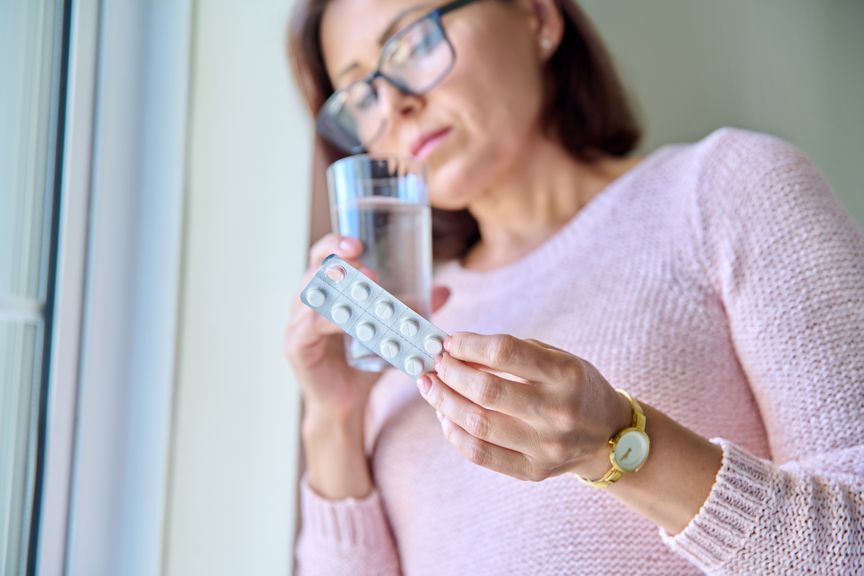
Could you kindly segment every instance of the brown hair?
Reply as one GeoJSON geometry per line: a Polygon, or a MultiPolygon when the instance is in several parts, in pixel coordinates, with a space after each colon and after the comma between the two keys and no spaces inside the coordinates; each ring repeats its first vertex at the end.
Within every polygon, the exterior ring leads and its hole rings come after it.
{"type": "MultiPolygon", "coordinates": [[[[591,23],[574,0],[558,0],[565,26],[561,43],[546,65],[546,103],[543,121],[547,134],[556,139],[575,158],[590,161],[600,155],[625,156],[635,148],[641,136],[641,131],[607,51],[591,23]]],[[[290,24],[289,39],[289,56],[295,76],[312,114],[316,113],[333,91],[324,63],[320,40],[320,24],[324,9],[330,0],[299,0],[290,24]]],[[[446,260],[463,256],[480,237],[477,223],[467,210],[445,211],[432,208],[433,250],[435,260],[446,260]]],[[[324,171],[329,164],[346,155],[316,135],[313,175],[313,232],[326,226],[326,200],[324,171]]]]}

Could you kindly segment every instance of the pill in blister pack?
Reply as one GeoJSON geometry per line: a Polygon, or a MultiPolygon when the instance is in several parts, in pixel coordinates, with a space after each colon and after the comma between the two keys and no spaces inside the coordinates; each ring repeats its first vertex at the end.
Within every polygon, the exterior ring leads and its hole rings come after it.
{"type": "Polygon", "coordinates": [[[373,352],[398,369],[414,378],[433,369],[435,356],[441,352],[446,334],[361,272],[334,254],[330,254],[323,262],[319,270],[300,295],[302,302],[334,323],[373,352]]]}

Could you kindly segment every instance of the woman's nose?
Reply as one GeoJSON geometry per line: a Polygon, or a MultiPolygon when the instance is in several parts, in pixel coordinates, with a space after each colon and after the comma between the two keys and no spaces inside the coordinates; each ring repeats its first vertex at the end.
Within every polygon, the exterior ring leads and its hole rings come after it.
{"type": "Polygon", "coordinates": [[[422,97],[403,92],[384,78],[379,78],[376,83],[376,88],[378,99],[378,103],[382,117],[387,120],[397,120],[403,117],[409,116],[417,112],[422,106],[422,97]]]}

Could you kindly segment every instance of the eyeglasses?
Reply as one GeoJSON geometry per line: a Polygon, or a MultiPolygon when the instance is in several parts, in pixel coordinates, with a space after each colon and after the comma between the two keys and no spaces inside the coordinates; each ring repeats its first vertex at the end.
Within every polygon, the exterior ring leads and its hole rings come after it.
{"type": "Polygon", "coordinates": [[[324,104],[318,114],[316,124],[318,132],[337,147],[351,154],[364,151],[382,134],[386,125],[386,119],[379,103],[378,91],[373,83],[381,77],[403,93],[411,95],[420,95],[432,89],[444,79],[454,65],[456,53],[443,28],[441,20],[442,16],[478,0],[455,0],[436,9],[416,20],[392,36],[383,46],[376,69],[364,77],[333,93],[324,104]]]}

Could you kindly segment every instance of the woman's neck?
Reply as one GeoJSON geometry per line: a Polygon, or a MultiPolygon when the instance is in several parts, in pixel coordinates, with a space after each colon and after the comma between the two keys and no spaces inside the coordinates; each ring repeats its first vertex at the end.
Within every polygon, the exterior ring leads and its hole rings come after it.
{"type": "Polygon", "coordinates": [[[469,210],[478,222],[481,238],[463,259],[463,267],[479,271],[494,269],[518,260],[537,248],[558,231],[598,194],[612,182],[638,163],[642,158],[623,158],[601,157],[590,163],[577,161],[557,145],[545,140],[534,147],[534,154],[510,169],[482,196],[469,206],[469,210]]]}

